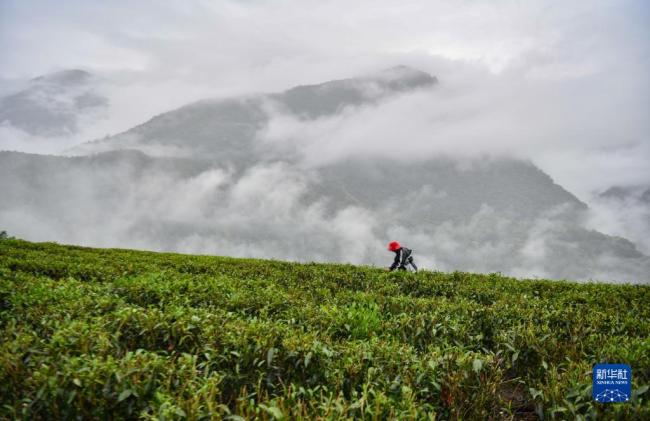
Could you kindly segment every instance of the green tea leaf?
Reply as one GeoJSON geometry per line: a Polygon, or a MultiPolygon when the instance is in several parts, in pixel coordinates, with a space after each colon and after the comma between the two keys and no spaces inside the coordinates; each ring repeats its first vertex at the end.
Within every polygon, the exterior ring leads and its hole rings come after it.
{"type": "Polygon", "coordinates": [[[643,385],[645,386],[640,387],[634,391],[635,395],[638,396],[643,394],[649,390],[650,385],[643,385]]]}
{"type": "Polygon", "coordinates": [[[128,389],[121,392],[118,398],[118,402],[122,402],[123,401],[133,394],[133,392],[129,389],[128,389]]]}

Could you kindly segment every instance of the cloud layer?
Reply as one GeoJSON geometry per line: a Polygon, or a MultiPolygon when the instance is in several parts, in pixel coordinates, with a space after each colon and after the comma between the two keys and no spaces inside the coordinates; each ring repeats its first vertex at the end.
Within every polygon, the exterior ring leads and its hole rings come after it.
{"type": "MultiPolygon", "coordinates": [[[[548,1],[420,1],[401,3],[386,1],[195,1],[92,2],[75,0],[59,4],[43,0],[7,0],[0,4],[0,93],[14,92],[31,77],[60,69],[83,68],[103,78],[95,89],[108,98],[110,108],[105,118],[82,121],[79,133],[54,139],[29,135],[5,124],[0,127],[0,149],[59,154],[76,144],[124,131],[158,114],[199,99],[279,91],[297,85],[344,78],[404,63],[437,76],[441,84],[434,90],[396,97],[377,106],[345,110],[337,115],[308,121],[271,107],[270,123],[258,134],[257,140],[296,151],[302,158],[299,169],[280,163],[255,165],[244,177],[235,179],[227,167],[210,168],[189,178],[155,172],[120,194],[126,202],[110,224],[99,223],[105,202],[94,202],[91,182],[102,184],[100,175],[76,186],[68,207],[39,214],[13,209],[2,214],[2,224],[30,231],[26,237],[102,245],[112,234],[122,246],[169,248],[190,251],[268,257],[305,258],[290,251],[295,241],[315,259],[379,262],[382,256],[367,245],[383,242],[383,236],[408,237],[431,258],[426,265],[450,269],[492,270],[486,265],[472,267],[471,262],[489,262],[510,254],[517,257],[506,266],[516,274],[544,273],[541,261],[568,244],[562,235],[573,226],[548,222],[555,216],[541,217],[531,226],[520,226],[486,206],[464,223],[446,222],[427,234],[401,226],[385,228],[377,211],[353,206],[328,215],[324,202],[304,206],[302,199],[310,187],[299,177],[304,167],[317,168],[353,157],[390,157],[408,161],[443,156],[467,158],[505,156],[530,160],[594,209],[590,227],[633,239],[647,252],[646,210],[595,199],[593,194],[615,185],[650,185],[650,62],[650,6],[642,0],[576,2],[548,1]],[[189,235],[158,238],[147,231],[147,225],[164,220],[174,227],[192,222],[203,228],[189,235]],[[260,228],[245,222],[243,215],[272,219],[279,232],[251,240],[260,228]],[[326,245],[352,245],[355,254],[341,257],[326,245]],[[508,244],[491,241],[505,232],[519,239],[508,244]],[[84,234],[64,228],[86,218],[84,234]],[[281,187],[282,196],[269,195],[269,184],[281,187]],[[183,205],[166,199],[167,194],[181,196],[183,205]],[[260,215],[259,199],[268,202],[266,213],[260,215]],[[456,258],[461,247],[467,250],[467,258],[456,258]]],[[[617,265],[602,261],[603,276],[616,277],[617,265]]],[[[180,148],[145,152],[180,156],[180,148]]]]}
{"type": "MultiPolygon", "coordinates": [[[[650,180],[647,169],[650,102],[649,26],[650,8],[643,0],[581,2],[541,1],[425,1],[397,4],[388,1],[332,2],[276,0],[267,2],[207,1],[137,2],[96,2],[74,1],[61,5],[46,1],[3,1],[0,36],[3,78],[31,77],[62,68],[81,67],[101,74],[114,82],[108,89],[114,115],[103,123],[95,123],[74,140],[88,140],[126,129],[164,111],[200,98],[285,89],[292,86],[361,74],[401,63],[438,75],[446,92],[434,100],[407,101],[386,112],[403,113],[411,119],[398,127],[379,116],[364,122],[368,129],[348,132],[344,143],[352,149],[383,147],[375,131],[406,139],[425,151],[512,153],[530,158],[585,201],[591,191],[612,184],[638,184],[650,180]]],[[[334,129],[338,136],[348,125],[325,121],[323,130],[334,129]]],[[[340,145],[327,145],[336,155],[340,145]]]]}

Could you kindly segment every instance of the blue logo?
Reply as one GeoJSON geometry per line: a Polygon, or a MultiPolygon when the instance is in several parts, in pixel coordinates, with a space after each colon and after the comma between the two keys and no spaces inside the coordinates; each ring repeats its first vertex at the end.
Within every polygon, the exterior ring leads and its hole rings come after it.
{"type": "Polygon", "coordinates": [[[630,400],[631,396],[631,383],[632,371],[630,366],[626,364],[596,364],[593,368],[593,390],[592,395],[594,400],[598,402],[607,403],[626,402],[630,400]]]}

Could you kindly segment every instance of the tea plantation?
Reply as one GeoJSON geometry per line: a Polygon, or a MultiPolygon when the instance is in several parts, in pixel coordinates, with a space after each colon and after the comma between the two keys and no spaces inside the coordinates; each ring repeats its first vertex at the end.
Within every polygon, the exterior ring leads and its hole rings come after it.
{"type": "Polygon", "coordinates": [[[517,280],[495,274],[482,275],[454,272],[388,273],[375,268],[328,264],[311,264],[77,247],[6,239],[0,241],[0,419],[393,419],[650,419],[650,286],[517,280]],[[596,362],[628,363],[633,369],[633,396],[629,403],[599,404],[591,399],[591,369],[596,362]]]}

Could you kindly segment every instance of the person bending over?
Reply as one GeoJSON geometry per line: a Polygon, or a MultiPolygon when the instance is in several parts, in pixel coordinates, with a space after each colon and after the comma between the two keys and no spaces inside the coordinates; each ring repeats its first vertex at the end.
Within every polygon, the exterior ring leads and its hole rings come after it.
{"type": "Polygon", "coordinates": [[[407,270],[407,265],[411,265],[417,273],[417,267],[414,262],[412,254],[413,254],[412,250],[401,246],[398,241],[393,241],[388,244],[388,250],[395,253],[395,258],[393,263],[389,269],[390,271],[399,270],[407,270]]]}

